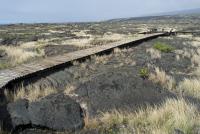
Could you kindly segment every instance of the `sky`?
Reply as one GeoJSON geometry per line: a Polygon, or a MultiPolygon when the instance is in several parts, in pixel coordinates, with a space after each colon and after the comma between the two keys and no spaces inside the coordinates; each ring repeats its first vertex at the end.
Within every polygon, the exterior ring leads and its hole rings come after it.
{"type": "Polygon", "coordinates": [[[94,21],[98,21],[116,18],[135,17],[144,16],[152,14],[173,11],[177,11],[187,9],[200,8],[200,0],[0,0],[0,24],[15,23],[36,23],[45,22],[52,23],[56,22],[60,23],[65,22],[81,22],[94,21]]]}

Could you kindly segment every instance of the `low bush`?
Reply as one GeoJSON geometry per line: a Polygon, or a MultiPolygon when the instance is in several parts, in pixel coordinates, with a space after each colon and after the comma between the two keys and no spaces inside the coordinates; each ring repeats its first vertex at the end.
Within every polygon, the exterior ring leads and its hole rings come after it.
{"type": "Polygon", "coordinates": [[[149,72],[148,68],[143,68],[141,69],[140,69],[139,73],[140,77],[144,78],[144,79],[149,77],[149,72]]]}
{"type": "Polygon", "coordinates": [[[168,53],[173,51],[174,49],[175,48],[170,45],[164,43],[158,42],[156,42],[153,47],[153,48],[158,50],[162,52],[168,53]]]}

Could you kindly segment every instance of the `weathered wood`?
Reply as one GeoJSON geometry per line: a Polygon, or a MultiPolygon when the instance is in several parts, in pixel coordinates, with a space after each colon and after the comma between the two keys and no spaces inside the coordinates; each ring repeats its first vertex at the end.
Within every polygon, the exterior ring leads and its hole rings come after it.
{"type": "Polygon", "coordinates": [[[51,57],[50,57],[37,61],[32,62],[34,63],[24,64],[21,65],[10,69],[0,70],[0,88],[2,88],[7,85],[7,84],[13,80],[20,79],[18,78],[25,77],[34,73],[37,73],[54,67],[62,64],[76,60],[82,59],[82,58],[90,56],[96,54],[104,52],[108,50],[113,49],[117,47],[124,46],[129,43],[133,43],[138,41],[142,41],[148,39],[158,37],[164,35],[166,35],[166,33],[155,33],[157,34],[144,35],[144,37],[137,38],[133,40],[129,40],[116,42],[105,45],[100,46],[86,49],[73,52],[57,56],[51,57]]]}

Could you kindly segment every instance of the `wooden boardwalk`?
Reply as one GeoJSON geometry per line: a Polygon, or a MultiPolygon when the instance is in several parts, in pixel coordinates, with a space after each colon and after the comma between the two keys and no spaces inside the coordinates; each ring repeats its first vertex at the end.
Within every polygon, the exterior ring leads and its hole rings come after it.
{"type": "Polygon", "coordinates": [[[65,54],[47,58],[27,64],[23,64],[21,65],[10,69],[0,70],[0,89],[4,87],[9,83],[14,80],[21,79],[19,78],[25,77],[29,75],[38,73],[44,71],[45,71],[48,69],[54,68],[56,66],[64,64],[72,61],[77,60],[96,54],[104,52],[108,50],[116,48],[121,46],[121,47],[126,45],[130,43],[134,43],[139,41],[143,41],[165,35],[167,33],[158,33],[154,34],[144,35],[144,37],[141,37],[133,40],[129,40],[111,43],[109,44],[91,48],[73,52],[65,54]]]}

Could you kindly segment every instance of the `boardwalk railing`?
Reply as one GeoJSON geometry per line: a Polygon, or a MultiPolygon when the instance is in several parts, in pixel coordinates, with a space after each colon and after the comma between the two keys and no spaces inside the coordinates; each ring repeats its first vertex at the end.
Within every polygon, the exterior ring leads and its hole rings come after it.
{"type": "Polygon", "coordinates": [[[46,58],[41,60],[32,62],[33,63],[23,64],[21,65],[10,69],[0,70],[0,89],[1,89],[11,82],[12,82],[19,79],[24,78],[28,76],[52,69],[58,67],[59,65],[63,65],[69,62],[85,58],[92,55],[103,53],[107,51],[111,50],[118,47],[124,47],[128,45],[131,45],[135,43],[140,43],[140,42],[155,38],[159,37],[160,36],[168,35],[168,33],[158,33],[154,34],[144,35],[144,37],[141,37],[133,40],[123,41],[113,43],[96,47],[91,48],[73,52],[64,54],[62,55],[51,57],[46,58]]]}

